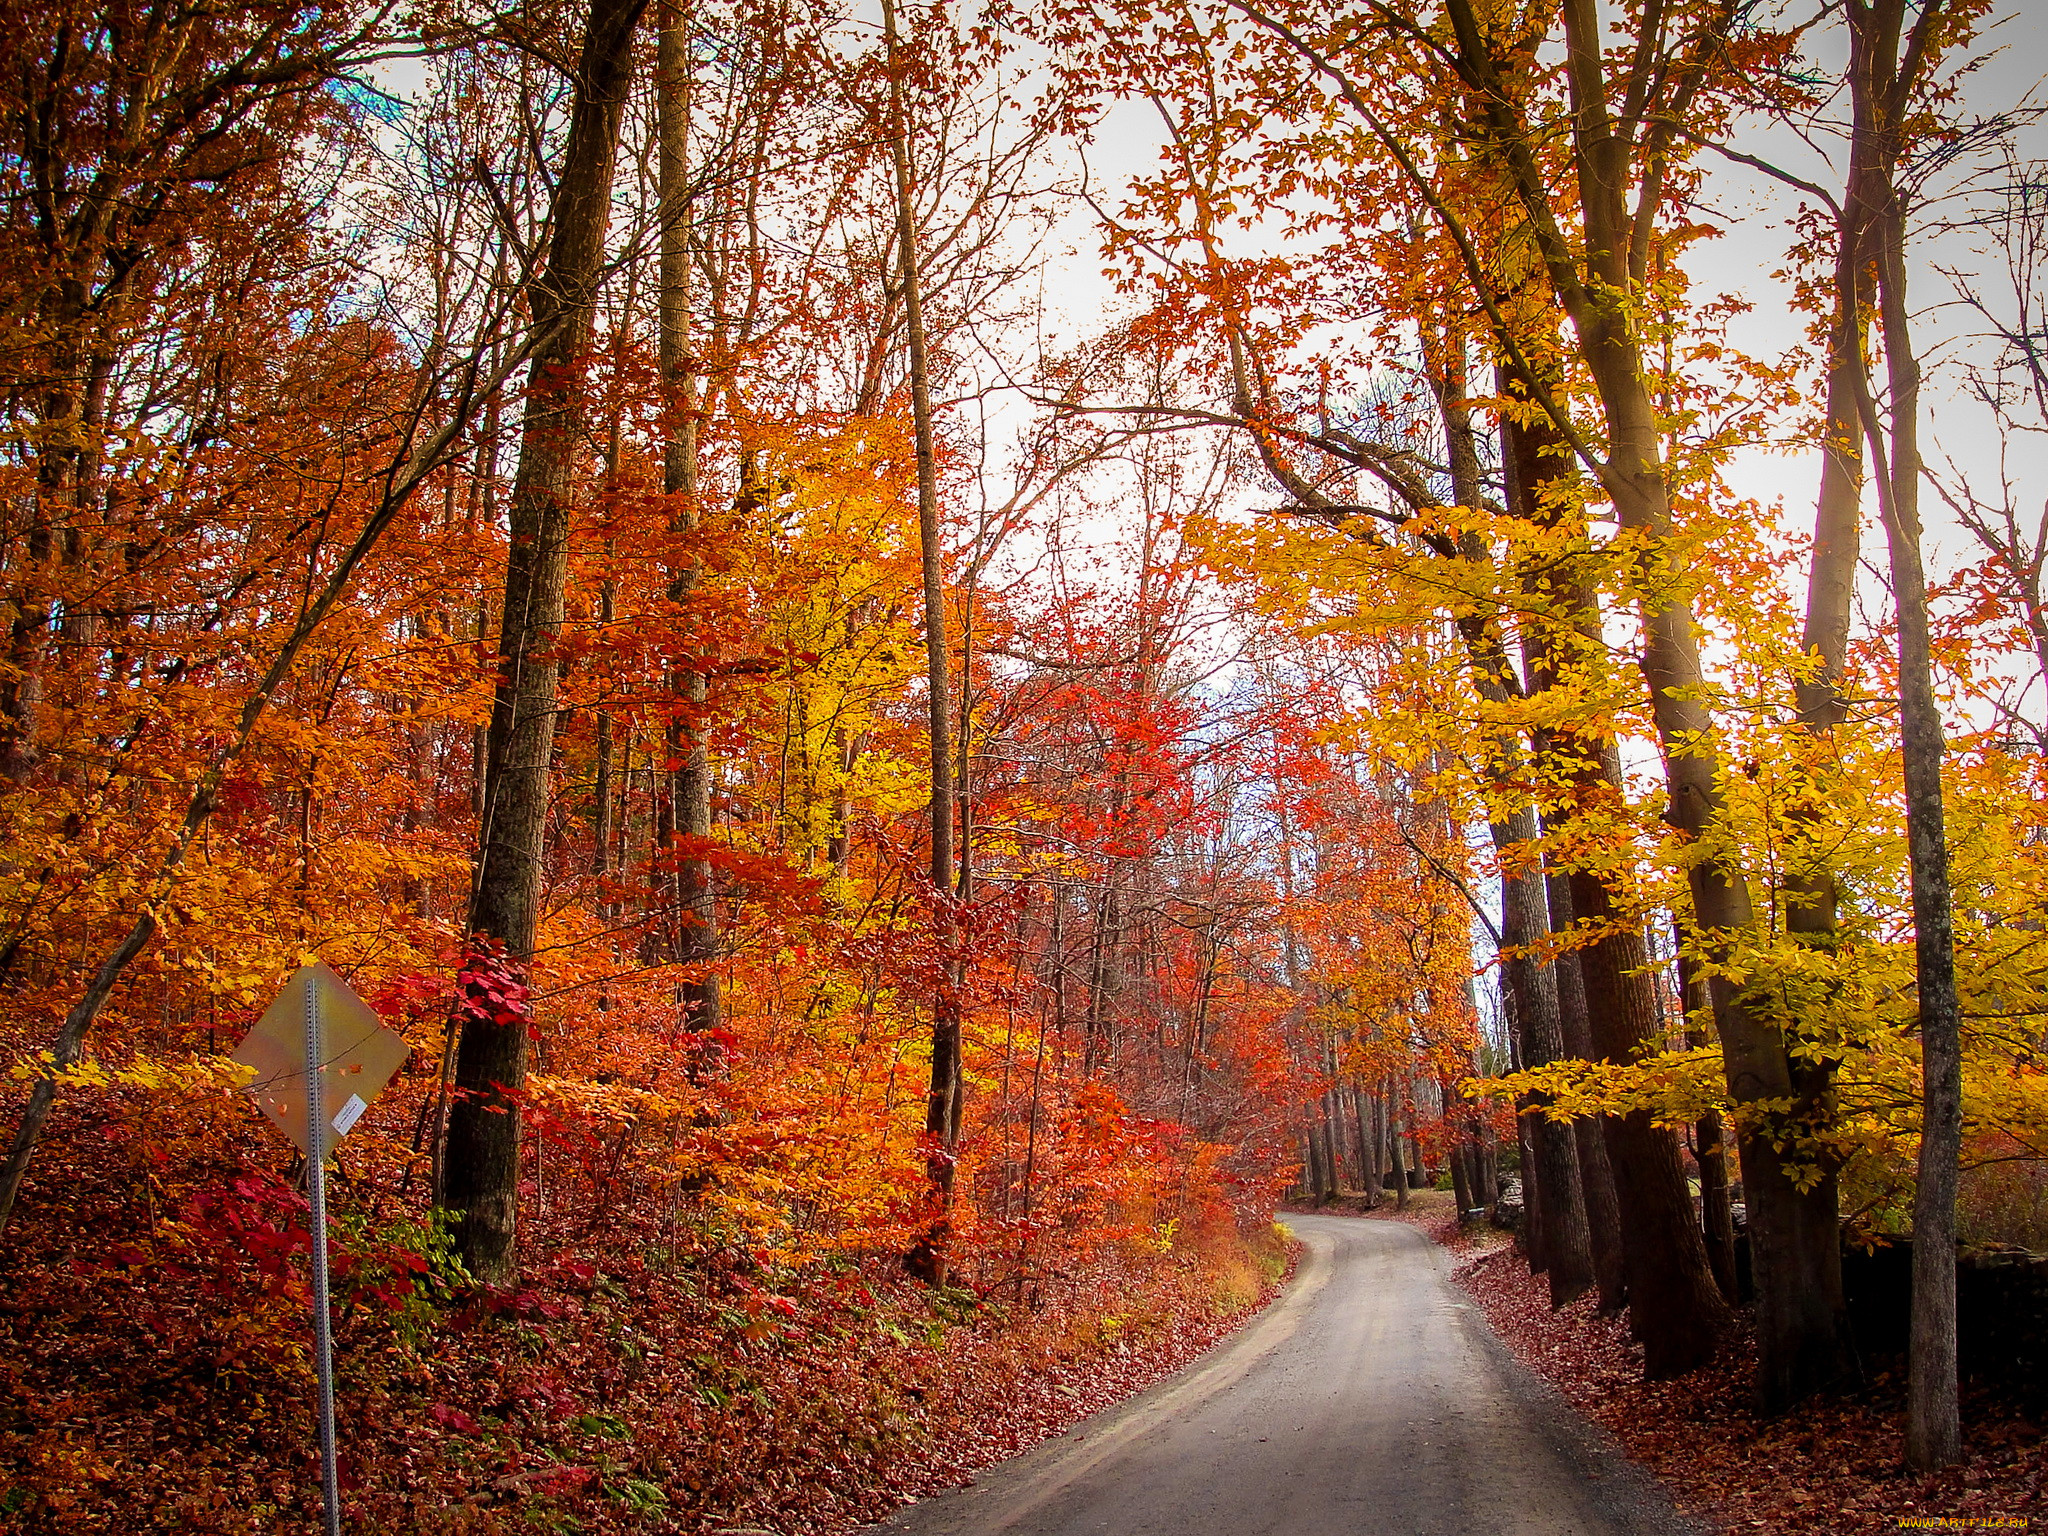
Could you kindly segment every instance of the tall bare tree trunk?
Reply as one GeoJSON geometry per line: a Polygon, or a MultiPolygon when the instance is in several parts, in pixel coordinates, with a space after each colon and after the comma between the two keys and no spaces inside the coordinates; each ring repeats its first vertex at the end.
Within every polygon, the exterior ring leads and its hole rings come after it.
{"type": "MultiPolygon", "coordinates": [[[[533,954],[543,881],[548,794],[559,680],[556,644],[563,618],[574,471],[585,428],[582,387],[609,222],[613,169],[632,63],[632,43],[646,0],[593,0],[574,83],[569,132],[551,209],[551,234],[545,268],[530,288],[529,305],[537,324],[563,320],[534,359],[510,514],[511,531],[498,649],[500,672],[488,735],[483,818],[469,928],[474,946],[502,949],[507,967],[523,980],[533,954]]],[[[528,1011],[478,1007],[463,1010],[445,1158],[445,1200],[458,1215],[457,1246],[472,1274],[501,1283],[514,1272],[521,1112],[530,1019],[528,1011]]]]}
{"type": "MultiPolygon", "coordinates": [[[[1525,805],[1491,822],[1490,831],[1502,871],[1501,966],[1513,996],[1515,1025],[1524,1066],[1544,1065],[1566,1055],[1555,971],[1537,957],[1550,932],[1534,812],[1525,805]]],[[[1569,1305],[1595,1281],[1576,1134],[1570,1125],[1549,1120],[1531,1099],[1518,1106],[1528,1120],[1543,1199],[1543,1219],[1528,1229],[1532,1267],[1547,1276],[1552,1307],[1569,1305]]],[[[1452,331],[1433,344],[1432,382],[1449,447],[1454,495],[1460,505],[1477,506],[1483,501],[1477,449],[1467,396],[1468,344],[1462,332],[1452,331]]],[[[1494,635],[1476,639],[1466,630],[1468,658],[1482,696],[1505,703],[1516,685],[1510,660],[1494,635]]],[[[1495,743],[1493,771],[1497,785],[1511,793],[1526,761],[1518,738],[1505,734],[1495,743]]],[[[1466,547],[1465,557],[1484,559],[1483,552],[1466,547]]]]}
{"type": "MultiPolygon", "coordinates": [[[[1909,1467],[1925,1473],[1961,1458],[1956,1310],[1956,1201],[1962,1123],[1960,1013],[1954,972],[1953,923],[1941,774],[1945,732],[1934,686],[1919,508],[1918,402],[1922,376],[1911,334],[1906,265],[1907,194],[1897,180],[1913,80],[1899,66],[1905,0],[1851,0],[1847,14],[1858,47],[1850,82],[1859,122],[1868,114],[1881,138],[1872,194],[1879,305],[1889,398],[1883,420],[1860,369],[1858,401],[1888,545],[1897,620],[1901,735],[1924,1083],[1922,1129],[1915,1200],[1906,1456],[1909,1467]]],[[[1909,60],[1922,59],[1927,35],[1942,21],[1943,0],[1925,0],[1905,49],[1909,60]]]]}
{"type": "MultiPolygon", "coordinates": [[[[1681,1374],[1711,1359],[1728,1314],[1714,1280],[1686,1185],[1675,1139],[1641,1112],[1586,1123],[1598,1127],[1611,1186],[1621,1273],[1603,1281],[1603,1309],[1626,1290],[1632,1330],[1645,1347],[1645,1372],[1654,1378],[1681,1374]]],[[[1584,1025],[1574,1053],[1623,1063],[1659,1034],[1656,1004],[1644,969],[1647,958],[1639,929],[1623,922],[1600,875],[1576,870],[1560,880],[1559,928],[1583,924],[1598,937],[1569,956],[1576,984],[1574,1026],[1584,1025]]],[[[1570,561],[1524,583],[1533,596],[1560,609],[1562,621],[1529,638],[1531,688],[1553,687],[1575,648],[1602,644],[1595,596],[1581,574],[1570,561]]],[[[1572,816],[1598,815],[1622,793],[1615,743],[1556,728],[1541,732],[1536,746],[1551,775],[1570,796],[1548,813],[1560,824],[1572,816]]],[[[1554,524],[1571,498],[1551,495],[1551,481],[1572,474],[1563,441],[1545,424],[1503,424],[1511,494],[1519,513],[1533,522],[1554,524]]]]}
{"type": "MultiPolygon", "coordinates": [[[[664,490],[681,502],[671,530],[687,536],[698,527],[699,443],[697,365],[691,354],[690,293],[691,227],[688,143],[691,110],[687,20],[665,5],[659,40],[657,114],[660,221],[659,364],[674,418],[664,449],[664,490]]],[[[703,847],[711,835],[711,777],[703,712],[708,693],[704,671],[686,664],[673,670],[670,689],[685,713],[671,717],[668,732],[669,756],[681,765],[672,776],[670,828],[685,850],[675,869],[676,921],[674,959],[692,970],[680,987],[684,1030],[699,1034],[716,1029],[722,1020],[721,981],[715,967],[720,943],[717,896],[703,847]]],[[[671,575],[667,596],[678,608],[688,603],[700,579],[701,565],[692,551],[681,559],[671,575]]]]}
{"type": "Polygon", "coordinates": [[[933,1003],[931,1074],[927,1105],[928,1171],[937,1202],[934,1222],[906,1259],[912,1271],[933,1284],[944,1283],[963,1092],[953,837],[955,815],[949,714],[950,694],[934,425],[930,396],[914,186],[903,92],[905,62],[900,55],[894,0],[882,0],[890,79],[890,150],[896,197],[896,242],[905,313],[915,449],[927,665],[931,845],[929,872],[941,966],[933,1003]]]}
{"type": "MultiPolygon", "coordinates": [[[[1799,724],[1822,748],[1849,713],[1841,688],[1859,557],[1863,471],[1856,383],[1864,375],[1877,134],[1865,101],[1852,90],[1850,164],[1836,222],[1836,265],[1827,363],[1821,467],[1802,645],[1816,670],[1794,681],[1799,724]]],[[[1847,1364],[1845,1301],[1839,1257],[1839,1203],[1835,1168],[1824,1164],[1821,1178],[1803,1198],[1800,1289],[1805,1298],[1800,1310],[1789,1314],[1781,1304],[1759,1309],[1765,1402],[1783,1404],[1843,1373],[1847,1364]]],[[[1832,952],[1837,942],[1839,890],[1822,856],[1794,857],[1784,882],[1782,904],[1786,932],[1810,948],[1832,952]]],[[[1795,1118],[1819,1126],[1835,1116],[1833,1061],[1802,1056],[1791,1065],[1795,1118]]],[[[1824,837],[1827,829],[1813,805],[1797,797],[1787,810],[1796,850],[1801,832],[1824,837]]],[[[1705,1160],[1720,1153],[1705,1146],[1705,1122],[1694,1132],[1701,1140],[1703,1199],[1710,1183],[1705,1160]]],[[[1865,39],[1852,27],[1852,75],[1864,67],[1865,39]]],[[[1725,1204],[1725,1169],[1712,1177],[1725,1204]]],[[[1724,1282],[1734,1284],[1731,1253],[1724,1282]]],[[[1707,1209],[1711,1250],[1714,1211],[1707,1209]]]]}

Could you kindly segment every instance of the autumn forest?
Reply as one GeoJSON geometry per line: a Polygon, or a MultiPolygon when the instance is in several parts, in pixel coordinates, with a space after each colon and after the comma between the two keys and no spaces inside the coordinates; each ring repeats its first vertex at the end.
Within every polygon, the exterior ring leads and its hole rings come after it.
{"type": "Polygon", "coordinates": [[[357,1529],[851,1532],[1183,1364],[1265,1305],[1301,1258],[1281,1205],[1489,1231],[1555,1315],[1622,1321],[1636,1379],[1715,1381],[1763,1425],[1868,1391],[1879,1361],[1855,1277],[1882,1262],[1900,1277],[1886,1465],[1927,1477],[1974,1454],[1969,1255],[2040,1273],[2029,1339],[2048,1340],[2048,815],[2047,162],[2024,16],[1983,0],[1852,0],[1811,10],[1732,0],[1071,0],[797,6],[781,0],[6,1],[0,179],[0,1527],[42,1531],[320,1530],[307,1191],[329,1231],[341,1501],[357,1529]],[[294,971],[322,961],[408,1048],[388,1086],[329,1133],[324,1183],[254,1107],[234,1052],[294,971]]]}

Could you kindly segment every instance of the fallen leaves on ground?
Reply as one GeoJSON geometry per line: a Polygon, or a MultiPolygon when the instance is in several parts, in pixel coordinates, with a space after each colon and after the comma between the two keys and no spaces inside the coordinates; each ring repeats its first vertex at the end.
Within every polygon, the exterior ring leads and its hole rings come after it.
{"type": "MultiPolygon", "coordinates": [[[[346,1525],[355,1530],[423,1532],[702,1533],[745,1529],[781,1536],[840,1536],[1048,1438],[1188,1363],[1275,1295],[1286,1256],[1276,1237],[1252,1234],[1266,1270],[1220,1291],[1214,1271],[1180,1254],[1116,1253],[1034,1297],[927,1290],[884,1255],[776,1273],[739,1247],[707,1243],[664,1251],[618,1238],[527,1267],[519,1287],[406,1307],[338,1306],[337,1389],[346,1525]]],[[[191,1274],[53,1220],[25,1227],[0,1286],[0,1527],[38,1533],[233,1532],[264,1536],[314,1531],[316,1471],[301,1287],[289,1278],[277,1293],[191,1274]]],[[[94,1206],[103,1234],[121,1231],[120,1205],[94,1206]]]]}
{"type": "Polygon", "coordinates": [[[1896,1372],[1879,1372],[1861,1393],[1810,1402],[1777,1418],[1762,1418],[1751,1405],[1752,1343],[1741,1337],[1719,1364],[1673,1381],[1644,1383],[1640,1351],[1628,1338],[1626,1319],[1602,1319],[1591,1296],[1552,1314],[1542,1278],[1530,1275],[1518,1252],[1497,1247],[1456,1265],[1456,1276],[1516,1355],[1582,1413],[1608,1429],[1628,1455],[1659,1477],[1681,1508],[1732,1536],[1871,1536],[1898,1531],[1902,1519],[1933,1516],[1990,1521],[2048,1510],[2048,1464],[2039,1416],[1987,1389],[1965,1387],[1965,1462],[1932,1478],[1915,1478],[1902,1468],[1904,1384],[1896,1372]]]}

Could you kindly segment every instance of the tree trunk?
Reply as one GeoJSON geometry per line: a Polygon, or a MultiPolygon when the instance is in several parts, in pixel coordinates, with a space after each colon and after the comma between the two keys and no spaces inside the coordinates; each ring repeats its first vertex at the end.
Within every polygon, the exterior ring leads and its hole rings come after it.
{"type": "Polygon", "coordinates": [[[1400,1085],[1391,1085],[1388,1103],[1389,1160],[1395,1181],[1397,1209],[1405,1210],[1411,1201],[1404,1154],[1401,1144],[1404,1098],[1400,1085]]]}
{"type": "Polygon", "coordinates": [[[1482,1127],[1478,1161],[1478,1198],[1490,1213],[1499,1202],[1500,1194],[1497,1144],[1491,1125],[1482,1127]]]}
{"type": "MultiPolygon", "coordinates": [[[[1597,1121],[1613,1205],[1603,1229],[1619,1246],[1607,1249],[1600,1305],[1608,1311],[1625,1292],[1650,1375],[1675,1375],[1710,1360],[1726,1315],[1705,1256],[1674,1140],[1641,1116],[1597,1121]],[[1687,1232],[1692,1243],[1665,1241],[1666,1234],[1687,1232]]],[[[1601,936],[1558,964],[1560,994],[1572,988],[1572,1055],[1621,1061],[1631,1060],[1637,1043],[1658,1037],[1655,1002],[1640,968],[1645,958],[1640,933],[1622,927],[1600,876],[1579,871],[1549,877],[1560,898],[1553,925],[1560,932],[1579,925],[1601,936]]],[[[1535,611],[1553,613],[1553,622],[1526,629],[1524,643],[1531,692],[1546,692],[1572,676],[1583,655],[1605,649],[1595,589],[1581,559],[1565,559],[1522,574],[1535,611]]],[[[1584,538],[1583,525],[1574,525],[1577,475],[1565,436],[1548,420],[1503,420],[1504,459],[1511,503],[1521,518],[1584,538]]],[[[1598,820],[1604,805],[1620,796],[1620,763],[1613,742],[1558,726],[1538,731],[1534,745],[1546,779],[1560,788],[1544,813],[1552,834],[1583,815],[1598,820]]],[[[1503,368],[1502,391],[1534,396],[1557,380],[1525,377],[1503,368]]]]}
{"type": "Polygon", "coordinates": [[[1543,1259],[1542,1222],[1543,1218],[1541,1181],[1536,1169],[1532,1129],[1528,1117],[1518,1114],[1516,1120],[1523,1209],[1523,1246],[1532,1274],[1542,1274],[1543,1259]]]}
{"type": "MultiPolygon", "coordinates": [[[[581,389],[609,220],[613,167],[632,64],[632,41],[646,0],[593,0],[575,80],[568,136],[551,210],[551,236],[543,274],[532,283],[528,303],[537,323],[564,320],[534,359],[510,515],[511,530],[498,649],[500,670],[487,743],[483,821],[469,927],[474,950],[501,949],[507,970],[523,982],[533,954],[541,898],[548,796],[559,674],[555,647],[563,617],[573,476],[584,429],[581,389]]],[[[472,1275],[501,1284],[513,1275],[521,1115],[531,1005],[512,1009],[478,1006],[463,1010],[447,1139],[445,1199],[458,1216],[456,1244],[472,1275]]]]}
{"type": "Polygon", "coordinates": [[[1096,902],[1096,914],[1091,933],[1089,973],[1084,1028],[1083,1073],[1089,1077],[1111,1061],[1112,1006],[1117,967],[1117,947],[1121,922],[1117,861],[1111,860],[1105,874],[1105,885],[1096,902]]]}
{"type": "Polygon", "coordinates": [[[1354,1083],[1349,1090],[1355,1147],[1365,1199],[1368,1207],[1377,1205],[1381,1199],[1383,1172],[1377,1153],[1377,1142],[1371,1131],[1371,1114],[1367,1107],[1363,1091],[1354,1083]]]}
{"type": "MultiPolygon", "coordinates": [[[[687,155],[691,104],[687,22],[665,9],[659,41],[657,112],[660,230],[659,363],[673,418],[664,450],[664,491],[678,499],[671,532],[688,535],[698,527],[699,451],[697,368],[691,353],[690,297],[691,215],[687,155]]],[[[667,830],[685,849],[673,874],[676,903],[673,959],[690,971],[680,985],[683,1030],[700,1036],[719,1027],[722,1014],[721,982],[715,966],[720,946],[717,894],[703,850],[711,835],[711,782],[704,714],[708,682],[702,669],[684,665],[672,669],[671,694],[684,713],[671,717],[666,737],[670,758],[681,765],[672,772],[667,830]]],[[[691,554],[672,570],[667,597],[680,610],[687,605],[701,577],[701,563],[691,554]]]]}
{"type": "MultiPolygon", "coordinates": [[[[1711,1110],[1693,1125],[1695,1160],[1700,1180],[1700,1222],[1709,1259],[1721,1296],[1733,1306],[1741,1302],[1722,1116],[1718,1110],[1711,1110]]],[[[1686,1042],[1691,1048],[1706,1043],[1706,1034],[1690,1022],[1707,1009],[1706,987],[1698,978],[1696,965],[1681,948],[1676,961],[1682,1015],[1687,1019],[1686,1042]]]]}
{"type": "MultiPolygon", "coordinates": [[[[1514,1019],[1524,1066],[1545,1065],[1564,1056],[1555,975],[1534,954],[1547,938],[1549,923],[1535,852],[1536,818],[1526,805],[1489,824],[1502,874],[1501,964],[1514,1003],[1514,1019]]],[[[1528,1230],[1531,1270],[1547,1274],[1552,1307],[1566,1306],[1595,1281],[1575,1135],[1571,1126],[1531,1112],[1533,1099],[1518,1106],[1526,1118],[1546,1200],[1544,1220],[1528,1230]]],[[[1483,498],[1466,386],[1468,342],[1455,327],[1432,342],[1431,376],[1449,449],[1454,494],[1460,505],[1477,506],[1483,498]]],[[[1477,635],[1464,625],[1468,659],[1477,688],[1488,700],[1504,704],[1515,687],[1510,660],[1494,634],[1477,635]]],[[[1527,790],[1513,787],[1525,777],[1519,739],[1505,732],[1496,739],[1490,768],[1498,787],[1524,797],[1527,790]]],[[[1489,557],[1467,540],[1459,551],[1480,564],[1489,557]]]]}
{"type": "MultiPolygon", "coordinates": [[[[1658,413],[1639,318],[1647,257],[1635,231],[1649,228],[1631,210],[1633,144],[1618,134],[1610,107],[1598,0],[1563,0],[1561,7],[1583,246],[1577,250],[1559,236],[1556,203],[1528,156],[1524,124],[1505,102],[1487,108],[1517,147],[1502,167],[1523,203],[1557,302],[1572,321],[1569,333],[1592,378],[1602,412],[1607,455],[1598,465],[1601,488],[1643,554],[1635,575],[1643,672],[1664,757],[1669,822],[1679,839],[1703,852],[1688,862],[1688,884],[1701,940],[1716,959],[1754,919],[1743,871],[1715,842],[1725,813],[1718,759],[1689,599],[1658,562],[1673,532],[1658,413]]],[[[1768,1398],[1782,1382],[1804,1379],[1835,1344],[1831,1326],[1814,1338],[1799,1275],[1827,1257],[1814,1244],[1818,1231],[1768,1145],[1773,1128],[1760,1110],[1745,1121],[1745,1174],[1749,1171],[1749,1141],[1758,1143],[1758,1181],[1751,1203],[1760,1320],[1766,1337],[1760,1374],[1768,1398]]],[[[1638,1256],[1653,1257],[1645,1247],[1631,1248],[1631,1307],[1648,1307],[1676,1330],[1659,1342],[1648,1328],[1654,1375],[1684,1370],[1709,1358],[1724,1306],[1714,1288],[1671,1144],[1638,1115],[1609,1135],[1628,1241],[1643,1244],[1629,1191],[1649,1181],[1662,1207],[1674,1185],[1684,1206],[1685,1273],[1652,1298],[1639,1290],[1638,1256]],[[1706,1309],[1695,1318],[1672,1311],[1689,1297],[1706,1309]]],[[[1711,989],[1731,1095],[1740,1103],[1793,1097],[1790,1057],[1782,1033],[1719,977],[1711,989]]],[[[1587,951],[1583,966],[1596,1033],[1618,1039],[1636,1027],[1614,1028],[1594,971],[1618,984],[1629,972],[1598,952],[1626,944],[1618,937],[1587,951]]],[[[1469,0],[1455,0],[1450,9],[1462,53],[1488,71],[1493,56],[1469,0]]],[[[1579,878],[1573,875],[1573,897],[1585,918],[1579,878]]],[[[1673,1211],[1661,1208],[1654,1225],[1670,1225],[1673,1211]]]]}
{"type": "MultiPolygon", "coordinates": [[[[1863,469],[1857,383],[1864,377],[1877,136],[1867,100],[1855,104],[1846,183],[1838,213],[1834,291],[1826,374],[1821,470],[1802,645],[1815,671],[1794,681],[1799,723],[1827,756],[1831,734],[1849,715],[1841,689],[1859,557],[1863,469]]],[[[1808,1299],[1790,1316],[1781,1305],[1761,1309],[1760,1389],[1767,1406],[1782,1406],[1842,1375],[1847,1365],[1846,1314],[1840,1266],[1839,1203],[1835,1168],[1824,1162],[1820,1179],[1789,1218],[1808,1236],[1795,1248],[1797,1280],[1808,1299]]],[[[1826,839],[1827,830],[1811,801],[1796,795],[1786,809],[1792,851],[1781,894],[1787,934],[1808,947],[1832,953],[1837,943],[1839,890],[1822,854],[1801,858],[1801,842],[1826,839]]],[[[1791,1063],[1795,1120],[1821,1126],[1836,1118],[1833,1060],[1806,1058],[1791,1063]]],[[[1852,26],[1852,75],[1858,71],[1865,41],[1852,26]]],[[[1718,1196],[1726,1204],[1725,1167],[1715,1173],[1718,1196]]],[[[1767,1190],[1766,1203],[1788,1203],[1781,1194],[1767,1190]]],[[[1726,1259],[1728,1285],[1734,1283],[1732,1251],[1726,1259]]],[[[1745,1168],[1760,1158],[1745,1152],[1745,1168]]],[[[1710,1250],[1715,1240],[1708,1210],[1710,1250]]]]}
{"type": "MultiPolygon", "coordinates": [[[[1911,335],[1905,250],[1908,194],[1895,181],[1903,150],[1901,120],[1912,86],[1897,69],[1904,0],[1857,1],[1847,13],[1860,51],[1850,80],[1859,118],[1866,112],[1881,126],[1881,166],[1874,192],[1879,307],[1888,385],[1888,420],[1881,421],[1865,375],[1858,374],[1858,406],[1872,460],[1888,548],[1897,616],[1901,735],[1924,1083],[1922,1129],[1915,1200],[1906,1460],[1923,1474],[1961,1459],[1956,1301],[1956,1202],[1962,1122],[1960,1012],[1954,972],[1953,923],[1941,774],[1945,733],[1934,685],[1919,511],[1918,399],[1922,377],[1911,335]]],[[[1931,26],[1943,8],[1940,0],[1925,0],[1914,32],[1931,26]]]]}
{"type": "Polygon", "coordinates": [[[1469,1214],[1473,1208],[1473,1195],[1468,1153],[1470,1149],[1465,1142],[1461,1141],[1452,1147],[1450,1159],[1454,1198],[1456,1203],[1458,1222],[1462,1227],[1469,1219],[1469,1214]]]}
{"type": "Polygon", "coordinates": [[[1322,1151],[1324,1179],[1319,1198],[1324,1203],[1333,1202],[1341,1196],[1342,1170],[1340,1150],[1333,1134],[1333,1128],[1327,1116],[1318,1109],[1317,1133],[1322,1151]]]}
{"type": "Polygon", "coordinates": [[[1336,1106],[1337,1090],[1333,1087],[1326,1090],[1319,1100],[1319,1110],[1329,1151],[1332,1171],[1331,1184],[1333,1196],[1341,1197],[1345,1181],[1345,1150],[1340,1118],[1336,1106]]]}
{"type": "Polygon", "coordinates": [[[1701,1220],[1709,1261],[1722,1296],[1733,1306],[1742,1300],[1737,1269],[1730,1186],[1727,1168],[1723,1117],[1718,1109],[1701,1116],[1694,1126],[1695,1158],[1699,1171],[1701,1191],[1701,1220]]]}
{"type": "MultiPolygon", "coordinates": [[[[1590,1251],[1599,1292],[1599,1311],[1606,1316],[1617,1315],[1627,1303],[1626,1268],[1619,1202],[1605,1141],[1607,1117],[1586,1117],[1573,1122],[1586,1209],[1590,1251]]],[[[1591,1059],[1595,1052],[1578,952],[1561,953],[1555,964],[1565,1054],[1576,1059],[1591,1059]]],[[[1569,933],[1573,920],[1568,877],[1552,873],[1545,878],[1553,933],[1569,933]]]]}
{"type": "MultiPolygon", "coordinates": [[[[1673,1134],[1654,1125],[1647,1110],[1603,1122],[1619,1202],[1631,1320],[1645,1347],[1645,1372],[1652,1380],[1679,1375],[1711,1360],[1728,1313],[1712,1275],[1673,1134]]],[[[1574,914],[1606,932],[1602,938],[1579,951],[1595,1048],[1601,1060],[1628,1062],[1644,1042],[1656,1039],[1656,1014],[1640,932],[1619,922],[1605,886],[1597,876],[1577,872],[1570,877],[1574,914]]]]}
{"type": "Polygon", "coordinates": [[[900,283],[904,299],[915,447],[927,665],[931,843],[929,874],[941,967],[933,1003],[931,1071],[927,1105],[928,1171],[936,1206],[933,1223],[906,1258],[911,1271],[936,1286],[945,1279],[962,1102],[960,976],[954,908],[954,805],[949,713],[950,703],[934,424],[930,398],[920,264],[908,130],[902,91],[903,72],[893,0],[882,0],[890,76],[891,138],[900,283]]]}
{"type": "MultiPolygon", "coordinates": [[[[1536,826],[1533,814],[1525,808],[1493,829],[1494,842],[1503,859],[1501,944],[1524,1067],[1544,1066],[1565,1056],[1554,971],[1535,957],[1549,935],[1549,922],[1540,869],[1534,867],[1536,826]]],[[[1553,1121],[1531,1102],[1520,1107],[1528,1124],[1543,1200],[1541,1224],[1531,1232],[1531,1262],[1547,1275],[1552,1308],[1567,1306],[1595,1282],[1574,1130],[1568,1123],[1553,1121]]]]}

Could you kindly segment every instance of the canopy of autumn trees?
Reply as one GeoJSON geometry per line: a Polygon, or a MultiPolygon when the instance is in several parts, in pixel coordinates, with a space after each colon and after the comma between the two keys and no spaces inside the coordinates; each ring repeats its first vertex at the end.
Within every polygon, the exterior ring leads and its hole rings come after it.
{"type": "Polygon", "coordinates": [[[2041,1070],[2046,542],[2020,467],[1941,458],[1943,410],[2019,453],[2048,423],[2039,309],[2044,183],[2022,129],[1961,93],[1993,15],[1980,4],[1854,0],[1838,26],[1727,4],[1102,4],[870,13],[759,3],[231,7],[10,5],[1,213],[0,974],[16,1135],[4,1194],[18,1227],[63,1204],[82,1116],[112,1113],[167,1212],[229,1198],[224,1148],[263,1145],[223,1056],[303,955],[333,964],[413,1048],[343,1157],[419,1212],[447,1203],[479,1277],[512,1277],[520,1222],[741,1247],[796,1269],[877,1253],[1022,1304],[1112,1249],[1170,1255],[1228,1242],[1277,1198],[1448,1172],[1473,1206],[1516,1164],[1554,1296],[1633,1306],[1653,1373],[1707,1359],[1739,1300],[1728,1185],[1743,1184],[1767,1397],[1826,1384],[1844,1360],[1837,1242],[1906,1236],[1921,1175],[1929,843],[1910,848],[1900,717],[1927,625],[1958,999],[1961,1158],[1987,1190],[2041,1190],[2048,1102],[2041,1070]],[[1976,319],[1921,397],[1905,257],[1943,219],[1994,255],[1952,280],[1976,319]],[[1792,319],[1760,346],[1740,290],[1778,270],[1792,319]],[[1724,205],[1764,184],[1788,214],[1735,241],[1724,205]],[[1919,567],[1921,461],[1932,522],[1924,605],[1894,572],[1919,567]],[[1791,126],[1817,147],[1790,169],[1764,163],[1791,126]]]}

